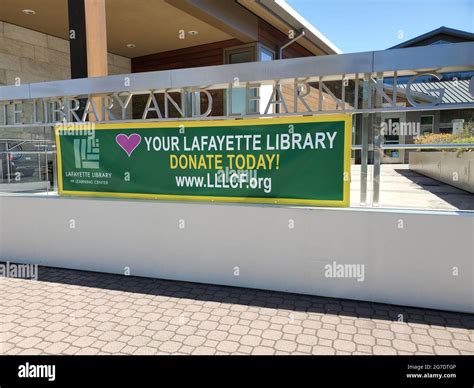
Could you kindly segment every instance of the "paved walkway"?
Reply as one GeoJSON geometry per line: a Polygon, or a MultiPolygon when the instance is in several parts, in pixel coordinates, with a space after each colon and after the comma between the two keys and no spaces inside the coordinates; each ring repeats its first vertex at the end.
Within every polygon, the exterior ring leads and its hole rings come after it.
{"type": "Polygon", "coordinates": [[[0,278],[0,354],[249,354],[474,354],[474,315],[453,313],[292,294],[112,275],[39,267],[40,281],[0,278]],[[396,322],[401,316],[406,323],[396,322]]]}
{"type": "MultiPolygon", "coordinates": [[[[409,170],[409,166],[405,164],[382,164],[381,168],[380,187],[380,208],[436,210],[446,210],[450,211],[461,210],[474,210],[474,194],[462,190],[409,170]]],[[[352,165],[351,170],[351,207],[360,207],[360,187],[361,165],[352,165]]],[[[17,187],[6,190],[0,187],[0,193],[7,191],[9,196],[17,195],[22,196],[26,194],[31,195],[44,196],[49,195],[55,197],[58,192],[52,191],[47,193],[43,191],[19,191],[17,187]]],[[[369,208],[372,195],[372,177],[373,165],[368,165],[368,190],[369,208]]]]}
{"type": "MultiPolygon", "coordinates": [[[[474,194],[462,190],[417,173],[410,170],[408,165],[404,164],[386,164],[381,165],[380,188],[380,208],[398,208],[417,209],[440,210],[474,210],[474,194]]],[[[361,165],[353,165],[351,168],[352,173],[351,188],[351,206],[356,207],[360,206],[360,185],[361,165]]],[[[369,173],[368,198],[372,198],[372,193],[371,186],[373,166],[369,166],[369,173]]]]}

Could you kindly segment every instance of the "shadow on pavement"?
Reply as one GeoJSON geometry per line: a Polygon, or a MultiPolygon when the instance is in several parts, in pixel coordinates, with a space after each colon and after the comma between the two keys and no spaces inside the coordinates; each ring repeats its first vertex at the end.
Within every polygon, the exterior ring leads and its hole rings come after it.
{"type": "MultiPolygon", "coordinates": [[[[403,319],[403,322],[457,328],[474,329],[474,315],[470,314],[460,313],[368,302],[334,298],[304,295],[280,292],[204,284],[138,277],[101,273],[46,267],[39,267],[39,281],[94,288],[127,292],[131,293],[189,299],[227,304],[234,304],[282,310],[295,313],[300,312],[338,315],[342,317],[351,317],[382,320],[395,323],[403,319]]],[[[372,322],[364,321],[365,327],[370,328],[372,322]]]]}
{"type": "Polygon", "coordinates": [[[461,210],[474,210],[474,194],[468,192],[449,185],[431,178],[412,171],[408,169],[394,169],[395,172],[410,180],[417,185],[453,206],[461,210]]]}

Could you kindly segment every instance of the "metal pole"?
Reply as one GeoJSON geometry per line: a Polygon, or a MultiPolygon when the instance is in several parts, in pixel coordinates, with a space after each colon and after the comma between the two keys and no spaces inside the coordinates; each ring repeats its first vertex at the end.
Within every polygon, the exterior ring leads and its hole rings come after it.
{"type": "Polygon", "coordinates": [[[279,55],[278,59],[283,59],[283,52],[285,48],[286,48],[297,41],[301,38],[305,36],[305,29],[301,30],[300,34],[293,39],[288,42],[279,48],[279,55]]]}
{"type": "Polygon", "coordinates": [[[40,152],[36,152],[38,153],[36,154],[38,159],[38,180],[40,183],[42,179],[41,178],[42,169],[41,168],[41,154],[40,152]]]}
{"type": "MultiPolygon", "coordinates": [[[[362,137],[361,166],[360,189],[360,206],[366,206],[367,202],[367,184],[368,168],[369,134],[368,136],[369,131],[370,115],[365,112],[362,116],[362,137]]],[[[370,96],[371,92],[370,87],[370,74],[364,74],[363,85],[363,99],[362,104],[364,109],[368,109],[371,100],[370,96]]]]}
{"type": "Polygon", "coordinates": [[[380,183],[381,161],[381,153],[383,152],[381,148],[381,137],[380,133],[381,115],[380,113],[375,113],[373,122],[374,140],[374,155],[373,178],[373,189],[372,206],[377,207],[379,206],[380,198],[380,183]]]}
{"type": "Polygon", "coordinates": [[[10,179],[11,172],[11,167],[10,163],[8,149],[9,151],[8,143],[5,143],[6,158],[7,174],[7,183],[12,183],[10,182],[11,178],[10,179]]]}
{"type": "MultiPolygon", "coordinates": [[[[43,150],[45,157],[45,168],[46,186],[46,190],[48,196],[49,194],[49,174],[48,157],[47,148],[46,144],[43,148],[43,150]]],[[[44,136],[46,139],[46,126],[44,129],[44,136]]]]}
{"type": "Polygon", "coordinates": [[[53,172],[52,170],[53,178],[53,189],[56,194],[59,194],[58,189],[58,177],[57,162],[57,158],[58,156],[56,151],[53,155],[53,172]]]}
{"type": "MultiPolygon", "coordinates": [[[[381,147],[381,113],[377,112],[378,113],[373,113],[373,117],[374,155],[373,180],[373,191],[372,204],[374,207],[378,207],[380,202],[380,183],[381,161],[383,151],[381,147]]],[[[380,109],[383,105],[383,98],[382,94],[383,88],[383,73],[377,73],[377,87],[375,91],[375,107],[380,109]]]]}
{"type": "Polygon", "coordinates": [[[183,90],[184,97],[183,102],[183,112],[185,117],[192,117],[193,115],[193,91],[188,88],[183,90]]]}

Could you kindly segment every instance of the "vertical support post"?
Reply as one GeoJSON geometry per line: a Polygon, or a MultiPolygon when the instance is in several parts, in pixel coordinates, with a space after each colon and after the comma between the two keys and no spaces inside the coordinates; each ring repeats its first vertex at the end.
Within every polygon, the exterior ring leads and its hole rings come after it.
{"type": "MultiPolygon", "coordinates": [[[[44,149],[45,161],[45,174],[46,190],[48,196],[49,194],[49,175],[48,156],[48,147],[46,141],[45,144],[43,148],[44,149]]],[[[46,139],[46,136],[43,137],[46,139]]],[[[45,129],[46,131],[46,128],[45,129]]]]}
{"type": "Polygon", "coordinates": [[[200,89],[193,89],[192,94],[192,105],[193,103],[192,111],[193,113],[192,112],[193,117],[196,117],[201,115],[201,94],[199,90],[200,89]]]}
{"type": "MultiPolygon", "coordinates": [[[[358,73],[355,73],[354,84],[354,105],[353,103],[354,110],[358,110],[359,88],[359,82],[360,82],[358,73]]],[[[353,145],[358,143],[357,142],[357,136],[356,138],[357,130],[357,125],[358,119],[357,121],[355,114],[353,117],[353,130],[352,128],[353,134],[352,139],[353,145]]],[[[351,153],[351,157],[355,160],[357,151],[353,150],[351,153]]]]}
{"type": "MultiPolygon", "coordinates": [[[[108,76],[107,42],[105,0],[68,0],[69,37],[70,41],[70,53],[71,75],[72,79],[92,77],[108,76]]],[[[93,103],[98,113],[104,111],[102,108],[103,103],[101,97],[93,97],[93,103]]]]}
{"type": "MultiPolygon", "coordinates": [[[[367,206],[367,187],[368,165],[369,134],[370,116],[368,113],[363,113],[362,118],[362,137],[361,141],[362,145],[361,156],[361,166],[360,189],[360,206],[367,206]]],[[[371,95],[370,74],[364,74],[363,85],[363,95],[362,108],[367,109],[370,107],[371,95]]]]}
{"type": "Polygon", "coordinates": [[[184,94],[183,103],[183,107],[184,117],[187,118],[192,117],[194,112],[193,101],[193,93],[192,89],[187,88],[182,90],[183,96],[184,94]]]}
{"type": "Polygon", "coordinates": [[[232,90],[233,84],[231,83],[229,83],[228,87],[225,91],[224,89],[224,100],[226,105],[226,109],[223,115],[230,116],[232,115],[232,90]]]}
{"type": "Polygon", "coordinates": [[[354,83],[355,81],[355,87],[354,104],[354,108],[356,111],[359,107],[359,101],[358,103],[359,97],[359,75],[360,74],[356,73],[354,83]]]}
{"type": "Polygon", "coordinates": [[[9,149],[8,142],[6,142],[5,145],[5,153],[6,159],[5,157],[6,162],[7,172],[7,183],[11,183],[11,176],[10,178],[11,172],[11,165],[9,159],[9,152],[8,154],[9,149]]]}
{"type": "Polygon", "coordinates": [[[347,110],[346,109],[346,100],[345,102],[346,94],[346,74],[343,74],[342,77],[342,82],[341,89],[342,87],[341,98],[343,106],[343,111],[347,110]]]}
{"type": "Polygon", "coordinates": [[[87,55],[88,77],[108,76],[107,46],[106,19],[105,0],[85,0],[85,16],[87,45],[87,55]]]}
{"type": "Polygon", "coordinates": [[[85,16],[85,0],[68,0],[69,39],[70,47],[70,55],[71,77],[72,79],[83,78],[87,78],[88,74],[88,69],[86,25],[85,16]]]}
{"type": "MultiPolygon", "coordinates": [[[[374,207],[378,207],[380,203],[380,179],[382,150],[381,143],[381,112],[377,112],[373,114],[373,134],[374,138],[373,142],[374,146],[374,157],[373,180],[373,191],[372,204],[374,207]]],[[[375,99],[375,108],[381,108],[383,104],[383,73],[377,73],[377,85],[375,99]]]]}
{"type": "Polygon", "coordinates": [[[58,189],[58,180],[57,171],[58,173],[57,166],[57,161],[58,155],[56,151],[53,155],[53,172],[52,170],[53,178],[53,191],[57,194],[59,194],[58,189]]]}
{"type": "MultiPolygon", "coordinates": [[[[85,0],[85,18],[86,26],[87,48],[87,57],[88,77],[93,77],[108,76],[107,36],[106,29],[106,19],[105,0],[85,0]]],[[[106,112],[103,109],[103,100],[99,97],[93,97],[93,102],[96,108],[97,114],[100,115],[100,112],[106,112]]],[[[105,120],[108,118],[104,117],[101,119],[105,120]]],[[[88,121],[92,121],[90,116],[88,121]]]]}
{"type": "Polygon", "coordinates": [[[42,153],[38,151],[37,153],[38,165],[38,182],[41,182],[42,180],[41,173],[42,175],[41,160],[42,153]]]}

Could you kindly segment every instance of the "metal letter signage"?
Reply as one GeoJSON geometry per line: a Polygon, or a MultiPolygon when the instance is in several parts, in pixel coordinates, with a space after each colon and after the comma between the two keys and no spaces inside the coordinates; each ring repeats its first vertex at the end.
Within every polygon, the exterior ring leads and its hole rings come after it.
{"type": "Polygon", "coordinates": [[[186,201],[190,200],[324,206],[349,206],[352,119],[350,114],[314,117],[221,121],[142,123],[97,125],[93,131],[89,126],[86,130],[69,130],[61,126],[56,127],[56,140],[58,151],[59,181],[59,191],[61,195],[180,200],[186,201]]]}

